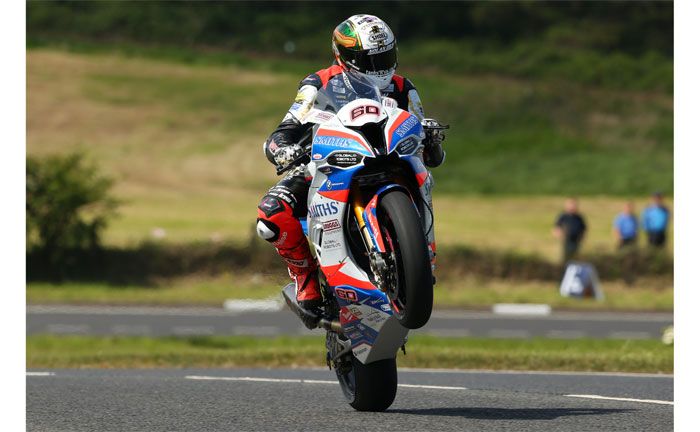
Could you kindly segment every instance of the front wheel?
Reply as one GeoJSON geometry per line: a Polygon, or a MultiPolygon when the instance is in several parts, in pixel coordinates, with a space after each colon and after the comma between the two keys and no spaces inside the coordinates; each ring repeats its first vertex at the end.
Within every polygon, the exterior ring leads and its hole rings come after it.
{"type": "Polygon", "coordinates": [[[416,329],[425,325],[431,316],[433,301],[433,283],[431,263],[427,244],[419,217],[414,205],[406,194],[397,190],[393,190],[384,195],[381,199],[379,205],[379,221],[382,227],[384,240],[387,252],[393,255],[391,266],[393,270],[387,287],[387,291],[394,313],[402,326],[411,329],[416,329]]]}
{"type": "Polygon", "coordinates": [[[382,360],[367,364],[363,364],[350,353],[349,363],[345,372],[335,369],[343,392],[350,405],[358,411],[384,411],[392,404],[395,398],[397,387],[397,367],[395,358],[382,360]]]}

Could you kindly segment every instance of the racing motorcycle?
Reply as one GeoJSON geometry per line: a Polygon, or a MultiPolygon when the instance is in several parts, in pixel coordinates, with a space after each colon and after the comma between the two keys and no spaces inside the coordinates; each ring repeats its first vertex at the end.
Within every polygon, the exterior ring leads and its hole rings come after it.
{"type": "MultiPolygon", "coordinates": [[[[313,246],[320,267],[319,278],[324,301],[323,310],[312,311],[301,308],[296,300],[294,283],[283,288],[284,300],[309,328],[318,327],[326,330],[327,365],[334,369],[342,390],[350,405],[359,411],[383,411],[393,403],[397,388],[396,354],[400,348],[404,352],[409,330],[423,327],[432,315],[435,251],[434,226],[431,193],[433,181],[421,158],[425,132],[420,120],[412,114],[399,108],[393,99],[382,98],[379,89],[361,77],[343,73],[343,90],[339,91],[335,84],[320,89],[313,107],[303,116],[303,122],[313,123],[305,153],[286,167],[277,167],[278,175],[290,170],[312,177],[308,198],[308,216],[300,221],[313,246]]],[[[439,124],[434,128],[447,129],[439,124]]]]}

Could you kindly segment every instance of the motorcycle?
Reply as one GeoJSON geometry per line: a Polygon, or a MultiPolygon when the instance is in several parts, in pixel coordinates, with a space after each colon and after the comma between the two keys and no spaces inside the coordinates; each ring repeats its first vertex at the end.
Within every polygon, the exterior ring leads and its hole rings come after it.
{"type": "MultiPolygon", "coordinates": [[[[383,98],[377,87],[360,77],[343,73],[343,92],[329,86],[319,90],[314,105],[303,117],[304,123],[313,123],[306,152],[286,167],[277,167],[278,175],[290,170],[312,177],[308,198],[308,216],[300,221],[312,244],[321,270],[319,277],[324,301],[322,310],[312,311],[301,308],[296,300],[294,283],[283,288],[284,300],[309,328],[318,327],[326,330],[327,365],[334,369],[342,390],[350,405],[358,411],[383,411],[393,403],[397,388],[396,356],[399,349],[405,350],[409,329],[419,329],[428,322],[432,312],[435,256],[434,224],[431,195],[433,181],[421,158],[425,130],[415,115],[399,108],[393,99],[383,98]]],[[[439,124],[435,129],[447,129],[439,124]]]]}

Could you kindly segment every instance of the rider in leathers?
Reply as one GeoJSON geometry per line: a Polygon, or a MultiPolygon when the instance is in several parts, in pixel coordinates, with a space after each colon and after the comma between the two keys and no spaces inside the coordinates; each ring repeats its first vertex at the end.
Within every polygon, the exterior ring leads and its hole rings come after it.
{"type": "MultiPolygon", "coordinates": [[[[394,99],[400,108],[410,112],[419,118],[424,126],[434,126],[438,123],[425,117],[417,91],[408,79],[394,73],[397,65],[395,36],[386,23],[373,15],[354,15],[337,26],[333,33],[332,47],[335,57],[333,65],[310,75],[301,81],[295,100],[281,123],[264,143],[264,152],[270,162],[279,166],[286,166],[303,153],[301,139],[308,137],[312,123],[302,124],[301,119],[313,106],[318,90],[334,83],[334,78],[342,78],[342,73],[361,74],[381,90],[382,96],[394,99]]],[[[258,205],[257,233],[264,239],[271,243],[288,266],[289,273],[296,284],[297,299],[302,307],[311,309],[321,306],[322,302],[318,279],[318,265],[312,254],[298,218],[306,216],[308,191],[311,179],[293,171],[267,192],[258,205]]],[[[445,154],[441,145],[444,136],[442,132],[426,130],[425,148],[423,154],[425,164],[429,167],[437,167],[443,162],[445,154]]]]}

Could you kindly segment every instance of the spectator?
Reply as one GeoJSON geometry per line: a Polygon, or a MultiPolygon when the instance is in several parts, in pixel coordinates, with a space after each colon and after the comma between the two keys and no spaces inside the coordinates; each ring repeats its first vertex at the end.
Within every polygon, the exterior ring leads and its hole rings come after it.
{"type": "Polygon", "coordinates": [[[578,211],[578,204],[576,198],[566,198],[564,211],[560,214],[555,223],[553,234],[558,238],[563,240],[563,256],[564,262],[571,260],[577,254],[580,244],[583,239],[586,229],[586,225],[584,219],[578,211]]]}
{"type": "Polygon", "coordinates": [[[634,213],[634,204],[629,200],[624,206],[623,212],[616,216],[613,225],[613,229],[619,248],[622,248],[636,244],[638,232],[638,221],[637,217],[634,213]]]}
{"type": "Polygon", "coordinates": [[[649,245],[658,248],[664,248],[666,241],[666,232],[670,216],[669,210],[663,205],[663,195],[659,192],[652,194],[652,203],[643,210],[642,215],[642,226],[646,233],[649,245]]]}

